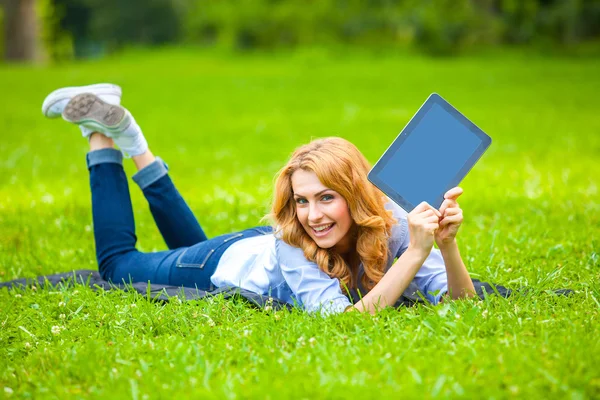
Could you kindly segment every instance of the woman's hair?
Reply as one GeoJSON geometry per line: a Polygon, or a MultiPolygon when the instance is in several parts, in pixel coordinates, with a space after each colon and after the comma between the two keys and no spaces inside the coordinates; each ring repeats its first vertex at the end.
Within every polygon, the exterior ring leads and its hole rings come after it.
{"type": "Polygon", "coordinates": [[[384,208],[386,197],[366,179],[371,165],[358,149],[347,140],[335,137],[314,140],[296,149],[288,162],[281,170],[276,179],[271,215],[277,232],[283,241],[291,245],[302,249],[307,260],[317,263],[320,269],[332,277],[338,278],[342,289],[357,287],[355,273],[340,255],[331,249],[320,248],[304,229],[297,217],[291,179],[294,172],[299,169],[314,172],[322,184],[339,193],[347,202],[351,217],[355,224],[356,251],[364,266],[363,286],[369,291],[382,278],[389,255],[388,240],[395,220],[389,211],[384,208]]]}

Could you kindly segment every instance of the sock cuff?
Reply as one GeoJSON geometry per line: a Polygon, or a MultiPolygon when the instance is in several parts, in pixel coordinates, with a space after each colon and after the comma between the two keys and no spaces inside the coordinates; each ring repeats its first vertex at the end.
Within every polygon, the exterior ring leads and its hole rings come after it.
{"type": "Polygon", "coordinates": [[[113,163],[121,165],[123,164],[123,156],[121,152],[113,148],[106,148],[88,152],[86,155],[87,166],[89,170],[94,165],[105,163],[113,163]]]}
{"type": "Polygon", "coordinates": [[[132,178],[137,185],[143,190],[164,176],[168,174],[168,166],[160,157],[156,157],[156,160],[142,169],[132,176],[132,178]]]}

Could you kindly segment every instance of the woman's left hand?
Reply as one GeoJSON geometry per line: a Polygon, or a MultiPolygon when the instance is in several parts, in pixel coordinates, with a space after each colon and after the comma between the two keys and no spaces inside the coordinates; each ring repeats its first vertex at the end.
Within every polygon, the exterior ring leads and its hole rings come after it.
{"type": "Polygon", "coordinates": [[[435,233],[435,241],[440,249],[454,241],[459,228],[463,221],[463,214],[456,200],[463,192],[463,189],[459,187],[455,187],[447,191],[443,198],[445,198],[439,210],[441,215],[440,219],[439,226],[435,233]]]}

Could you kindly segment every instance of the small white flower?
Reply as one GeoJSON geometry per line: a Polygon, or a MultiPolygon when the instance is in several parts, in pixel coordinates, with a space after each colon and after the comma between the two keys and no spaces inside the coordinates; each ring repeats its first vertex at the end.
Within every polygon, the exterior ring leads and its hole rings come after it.
{"type": "Polygon", "coordinates": [[[17,293],[17,294],[14,295],[15,298],[21,298],[22,296],[22,295],[17,293]]]}
{"type": "Polygon", "coordinates": [[[58,307],[65,307],[66,303],[62,301],[60,303],[59,301],[58,307]]]}
{"type": "Polygon", "coordinates": [[[58,326],[53,326],[51,329],[52,334],[57,335],[61,334],[60,333],[60,327],[58,326]]]}
{"type": "Polygon", "coordinates": [[[243,336],[246,337],[250,335],[251,333],[251,331],[249,330],[244,330],[243,332],[243,336]]]}
{"type": "Polygon", "coordinates": [[[26,349],[30,349],[31,348],[31,344],[28,342],[27,341],[24,345],[24,346],[26,349]]]}
{"type": "Polygon", "coordinates": [[[66,317],[66,315],[64,314],[60,314],[59,317],[61,319],[65,319],[66,317]]]}
{"type": "Polygon", "coordinates": [[[461,318],[460,314],[456,313],[455,316],[456,319],[460,319],[461,318]]]}
{"type": "Polygon", "coordinates": [[[488,314],[488,310],[486,308],[482,313],[482,317],[485,318],[487,318],[488,314]]]}
{"type": "Polygon", "coordinates": [[[78,292],[80,291],[76,290],[71,293],[74,295],[76,295],[80,293],[78,292]]]}
{"type": "Polygon", "coordinates": [[[132,308],[136,308],[137,306],[138,305],[134,303],[129,306],[132,308]]]}
{"type": "Polygon", "coordinates": [[[32,291],[36,291],[37,289],[37,287],[35,286],[33,286],[31,287],[32,291]]]}
{"type": "Polygon", "coordinates": [[[115,368],[112,368],[112,372],[113,374],[117,374],[118,372],[119,371],[115,368]]]}
{"type": "Polygon", "coordinates": [[[273,307],[268,305],[266,306],[265,306],[264,310],[268,312],[273,310],[273,307]]]}
{"type": "Polygon", "coordinates": [[[313,346],[314,346],[314,345],[317,341],[315,337],[311,337],[309,340],[310,345],[313,346]]]}
{"type": "Polygon", "coordinates": [[[8,395],[12,395],[13,393],[13,389],[9,387],[4,387],[4,392],[8,395]]]}
{"type": "Polygon", "coordinates": [[[216,325],[214,321],[215,320],[210,319],[209,318],[207,322],[210,327],[214,327],[216,325]]]}

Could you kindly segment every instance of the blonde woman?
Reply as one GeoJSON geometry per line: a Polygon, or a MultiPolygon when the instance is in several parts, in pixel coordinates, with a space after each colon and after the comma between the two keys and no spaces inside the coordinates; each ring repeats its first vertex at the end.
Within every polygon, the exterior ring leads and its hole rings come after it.
{"type": "Polygon", "coordinates": [[[341,138],[318,139],[298,148],[277,176],[270,216],[274,227],[257,227],[208,239],[191,211],[171,181],[166,164],[151,152],[141,130],[130,113],[120,105],[121,89],[116,85],[98,84],[82,87],[63,88],[53,92],[44,100],[43,113],[50,118],[61,116],[67,121],[79,125],[90,146],[87,161],[90,177],[95,242],[99,270],[104,279],[116,282],[146,282],[193,287],[208,291],[223,286],[235,286],[261,294],[272,296],[311,312],[334,313],[355,310],[372,313],[395,303],[413,280],[430,302],[437,304],[445,293],[453,298],[472,296],[475,291],[456,244],[456,235],[464,217],[456,199],[463,191],[459,188],[450,189],[439,211],[423,202],[408,214],[389,200],[366,179],[370,164],[354,145],[341,138]],[[139,171],[132,177],[147,199],[153,216],[169,250],[147,253],[136,251],[136,235],[127,179],[122,166],[123,153],[128,153],[139,171]],[[432,248],[435,241],[440,249],[432,248]]]}

